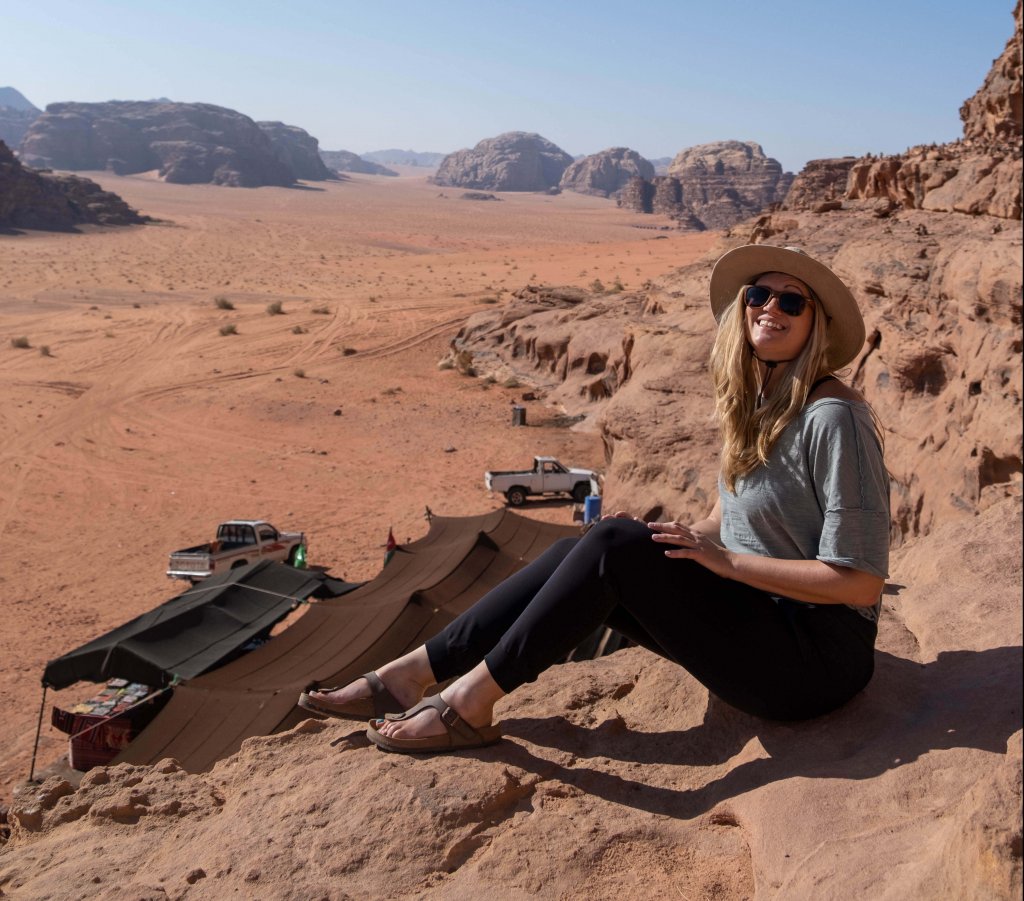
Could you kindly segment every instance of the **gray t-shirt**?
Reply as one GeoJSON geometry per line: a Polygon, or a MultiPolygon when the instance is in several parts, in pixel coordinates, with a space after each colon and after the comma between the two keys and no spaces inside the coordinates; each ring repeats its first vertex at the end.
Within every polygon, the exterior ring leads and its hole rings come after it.
{"type": "MultiPolygon", "coordinates": [[[[781,435],[769,456],[768,462],[737,481],[734,495],[719,481],[722,520],[721,541],[728,550],[783,559],[814,559],[863,571],[885,578],[888,574],[889,516],[888,477],[868,406],[835,398],[822,398],[807,405],[781,435]]],[[[853,608],[870,619],[877,619],[879,605],[853,608]]]]}

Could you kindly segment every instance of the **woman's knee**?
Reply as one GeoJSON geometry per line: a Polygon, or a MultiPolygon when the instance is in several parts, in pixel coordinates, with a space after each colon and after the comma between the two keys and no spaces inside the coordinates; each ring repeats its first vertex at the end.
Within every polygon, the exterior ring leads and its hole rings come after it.
{"type": "Polygon", "coordinates": [[[646,524],[628,518],[606,518],[597,523],[585,534],[583,541],[598,542],[609,547],[622,547],[634,545],[650,546],[653,544],[651,531],[646,524]]]}

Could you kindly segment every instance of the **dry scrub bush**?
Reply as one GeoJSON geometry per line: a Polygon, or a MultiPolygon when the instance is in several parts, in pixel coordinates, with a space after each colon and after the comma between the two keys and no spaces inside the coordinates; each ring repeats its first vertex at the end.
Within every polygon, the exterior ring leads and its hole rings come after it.
{"type": "Polygon", "coordinates": [[[300,325],[295,325],[291,330],[292,334],[297,334],[295,335],[304,334],[308,331],[300,325]]]}
{"type": "Polygon", "coordinates": [[[330,315],[331,311],[329,307],[325,306],[320,306],[312,308],[311,313],[319,315],[330,315]]]}
{"type": "Polygon", "coordinates": [[[274,301],[267,305],[266,312],[269,315],[281,315],[284,313],[283,309],[283,305],[281,301],[274,301]]]}
{"type": "Polygon", "coordinates": [[[19,349],[26,349],[30,347],[30,342],[27,336],[20,336],[10,339],[11,347],[19,349]]]}
{"type": "Polygon", "coordinates": [[[305,370],[301,368],[297,368],[293,370],[293,375],[298,378],[302,379],[306,377],[305,370]]]}
{"type": "Polygon", "coordinates": [[[234,304],[226,297],[222,296],[218,296],[213,299],[215,304],[218,309],[230,311],[235,309],[234,304]]]}
{"type": "Polygon", "coordinates": [[[229,324],[222,325],[219,330],[219,334],[222,336],[234,335],[238,334],[237,327],[234,323],[227,323],[229,324]]]}
{"type": "Polygon", "coordinates": [[[39,352],[41,356],[48,357],[52,356],[50,348],[48,345],[43,345],[39,347],[39,352]]]}

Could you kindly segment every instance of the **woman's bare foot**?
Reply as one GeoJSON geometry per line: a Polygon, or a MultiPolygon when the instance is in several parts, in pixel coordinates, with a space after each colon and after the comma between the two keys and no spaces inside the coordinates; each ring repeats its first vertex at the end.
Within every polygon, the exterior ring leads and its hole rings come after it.
{"type": "MultiPolygon", "coordinates": [[[[430,666],[425,647],[421,646],[408,654],[377,669],[376,673],[396,700],[408,708],[422,699],[425,689],[436,682],[430,666]]],[[[345,686],[331,692],[317,691],[309,691],[310,698],[338,705],[359,699],[371,697],[372,692],[366,678],[360,678],[345,686]]]]}
{"type": "MultiPolygon", "coordinates": [[[[446,704],[456,711],[465,722],[477,729],[492,723],[494,705],[505,693],[492,678],[486,664],[482,662],[443,691],[442,697],[446,704]]],[[[374,725],[378,732],[389,737],[407,739],[445,735],[446,728],[440,719],[440,712],[429,708],[405,721],[375,720],[374,725]]]]}

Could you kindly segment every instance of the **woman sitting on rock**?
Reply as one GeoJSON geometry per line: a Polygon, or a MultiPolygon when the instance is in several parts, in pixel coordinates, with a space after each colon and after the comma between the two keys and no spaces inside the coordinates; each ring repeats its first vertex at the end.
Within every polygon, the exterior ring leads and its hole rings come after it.
{"type": "Polygon", "coordinates": [[[430,752],[482,746],[499,740],[500,728],[492,723],[494,703],[563,658],[599,626],[606,625],[686,669],[719,698],[749,714],[772,719],[806,719],[839,707],[864,687],[871,677],[880,598],[888,566],[888,478],[873,414],[860,394],[831,375],[851,362],[864,345],[865,325],[851,292],[830,269],[796,249],[751,244],[728,252],[717,262],[710,281],[711,307],[720,327],[710,361],[723,440],[718,502],[706,518],[694,523],[643,523],[621,512],[603,519],[581,538],[563,539],[494,589],[424,645],[343,688],[304,692],[299,705],[326,715],[371,717],[367,737],[383,749],[401,752],[430,752]],[[421,700],[426,687],[455,678],[440,694],[421,700]]]}

